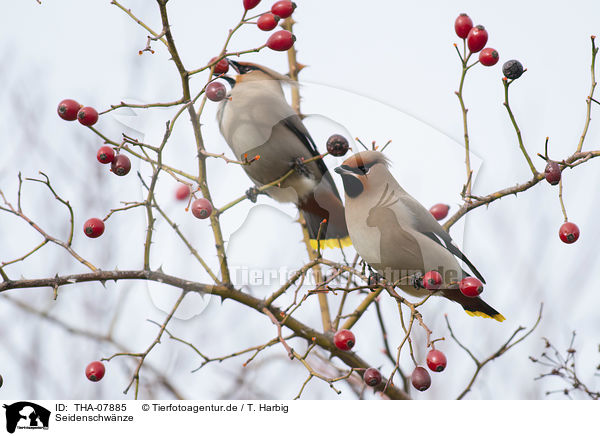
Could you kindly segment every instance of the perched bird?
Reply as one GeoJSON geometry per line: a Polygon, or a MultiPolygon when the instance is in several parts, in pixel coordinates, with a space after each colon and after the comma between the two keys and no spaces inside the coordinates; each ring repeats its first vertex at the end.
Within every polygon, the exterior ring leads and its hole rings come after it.
{"type": "MultiPolygon", "coordinates": [[[[292,168],[297,170],[277,186],[270,187],[264,192],[279,202],[294,202],[303,213],[313,248],[317,247],[318,236],[322,247],[334,247],[350,245],[342,202],[330,173],[321,158],[305,164],[304,161],[319,155],[315,144],[300,118],[286,100],[281,84],[286,83],[296,86],[289,78],[266,67],[251,63],[228,61],[238,74],[235,78],[225,77],[233,88],[227,98],[221,102],[217,116],[220,131],[237,158],[241,160],[258,155],[260,159],[242,167],[258,187],[275,181],[283,176],[292,168]]],[[[256,192],[249,191],[249,197],[255,201],[256,192]]]]}
{"type": "Polygon", "coordinates": [[[413,296],[423,297],[433,292],[420,286],[418,278],[429,271],[438,271],[442,277],[442,284],[435,293],[458,303],[472,316],[481,316],[503,321],[504,317],[479,297],[467,297],[460,292],[458,284],[462,278],[473,275],[485,283],[480,273],[453,242],[450,236],[424,207],[401,187],[389,171],[389,162],[382,153],[375,151],[364,151],[350,157],[334,170],[341,175],[345,191],[345,214],[352,243],[361,257],[389,282],[396,282],[402,290],[413,296]],[[468,274],[460,267],[458,259],[463,261],[473,274],[468,274]]]}

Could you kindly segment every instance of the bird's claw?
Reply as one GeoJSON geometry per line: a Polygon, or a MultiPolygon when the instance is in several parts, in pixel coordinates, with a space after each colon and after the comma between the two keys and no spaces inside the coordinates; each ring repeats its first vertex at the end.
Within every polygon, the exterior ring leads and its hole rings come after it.
{"type": "Polygon", "coordinates": [[[306,177],[310,177],[310,173],[302,157],[297,157],[292,161],[290,165],[297,173],[306,177]]]}
{"type": "Polygon", "coordinates": [[[409,278],[410,284],[417,289],[425,288],[425,287],[423,283],[423,274],[420,272],[416,272],[409,278]]]}
{"type": "Polygon", "coordinates": [[[257,197],[260,193],[256,187],[250,187],[245,193],[246,196],[251,202],[256,203],[257,199],[257,197]]]}
{"type": "Polygon", "coordinates": [[[372,289],[378,286],[381,279],[382,278],[380,274],[371,270],[371,272],[368,279],[368,284],[371,289],[372,289]]]}

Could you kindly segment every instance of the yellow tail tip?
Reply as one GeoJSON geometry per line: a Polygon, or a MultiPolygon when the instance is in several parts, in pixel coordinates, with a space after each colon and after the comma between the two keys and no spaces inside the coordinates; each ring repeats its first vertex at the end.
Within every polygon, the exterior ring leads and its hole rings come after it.
{"type": "Polygon", "coordinates": [[[326,248],[342,248],[347,247],[352,245],[351,238],[347,236],[338,240],[337,238],[322,240],[310,239],[310,244],[313,249],[317,250],[320,244],[321,249],[326,248]]]}
{"type": "Polygon", "coordinates": [[[503,322],[506,318],[502,315],[498,313],[498,314],[492,316],[487,314],[480,311],[473,311],[465,310],[466,313],[471,316],[476,316],[486,318],[494,319],[499,322],[503,322]]]}

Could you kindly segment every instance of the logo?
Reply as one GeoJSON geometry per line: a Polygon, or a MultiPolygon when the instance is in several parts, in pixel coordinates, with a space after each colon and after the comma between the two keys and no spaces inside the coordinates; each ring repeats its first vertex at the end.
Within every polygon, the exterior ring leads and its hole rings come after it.
{"type": "Polygon", "coordinates": [[[16,429],[42,429],[47,430],[49,425],[50,415],[50,411],[43,407],[31,402],[22,401],[8,405],[4,404],[3,406],[6,410],[6,428],[9,433],[14,433],[16,429]]]}

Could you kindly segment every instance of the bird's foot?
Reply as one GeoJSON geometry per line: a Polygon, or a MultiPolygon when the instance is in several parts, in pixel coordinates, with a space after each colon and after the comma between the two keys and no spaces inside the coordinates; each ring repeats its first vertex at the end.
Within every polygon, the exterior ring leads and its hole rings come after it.
{"type": "Polygon", "coordinates": [[[306,166],[305,161],[304,163],[304,158],[300,157],[296,157],[298,158],[293,159],[291,163],[290,162],[290,167],[294,169],[298,174],[303,176],[308,177],[310,176],[310,172],[306,166]]]}
{"type": "Polygon", "coordinates": [[[381,280],[381,275],[376,272],[375,272],[369,268],[370,270],[370,274],[368,280],[368,284],[372,291],[373,290],[378,286],[381,280]]]}
{"type": "Polygon", "coordinates": [[[424,284],[423,283],[423,275],[421,272],[417,272],[415,273],[409,277],[409,284],[417,289],[425,288],[424,284]]]}
{"type": "Polygon", "coordinates": [[[246,196],[251,202],[256,203],[257,199],[257,197],[260,193],[260,191],[255,187],[250,187],[245,193],[246,196]]]}

